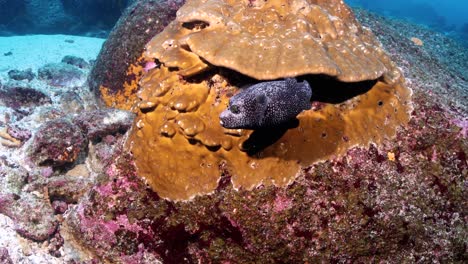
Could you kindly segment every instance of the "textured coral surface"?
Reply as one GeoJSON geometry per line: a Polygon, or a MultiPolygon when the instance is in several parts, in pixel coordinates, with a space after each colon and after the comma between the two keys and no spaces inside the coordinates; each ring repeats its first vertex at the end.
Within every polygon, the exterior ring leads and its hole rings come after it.
{"type": "MultiPolygon", "coordinates": [[[[245,130],[225,130],[219,123],[219,114],[227,105],[228,98],[226,94],[234,92],[237,88],[221,75],[214,76],[206,81],[192,83],[188,82],[180,82],[178,76],[163,69],[159,69],[142,80],[140,111],[129,142],[140,174],[146,178],[160,196],[172,199],[186,199],[198,194],[209,193],[216,188],[220,175],[220,166],[225,163],[232,175],[232,180],[235,188],[251,188],[261,183],[283,185],[289,183],[299,171],[301,167],[334,155],[341,155],[351,146],[358,144],[365,145],[372,141],[378,143],[384,138],[393,136],[397,125],[404,124],[407,120],[408,91],[400,85],[392,87],[380,82],[364,95],[342,104],[323,104],[298,116],[299,122],[295,127],[282,127],[273,132],[269,129],[253,131],[245,130]]],[[[323,85],[328,88],[335,84],[336,90],[349,88],[344,85],[334,82],[323,85]]]]}
{"type": "MultiPolygon", "coordinates": [[[[329,8],[334,1],[321,2],[315,5],[306,1],[278,2],[257,6],[251,6],[258,2],[204,1],[189,1],[177,12],[177,19],[148,43],[143,57],[145,61],[154,61],[159,64],[142,75],[140,82],[138,114],[129,142],[139,174],[144,177],[161,197],[177,200],[189,199],[196,195],[210,193],[216,188],[221,175],[220,167],[225,165],[231,174],[234,187],[250,189],[261,184],[283,186],[291,182],[300,170],[314,162],[344,153],[350,146],[361,145],[365,146],[370,142],[378,143],[383,139],[394,135],[396,126],[404,124],[408,121],[410,91],[406,87],[399,71],[383,52],[378,41],[355,20],[346,6],[338,6],[331,10],[341,10],[334,19],[340,25],[350,22],[356,30],[354,39],[365,39],[367,44],[357,41],[348,43],[353,50],[367,49],[362,46],[370,45],[376,52],[328,54],[322,56],[332,64],[354,69],[334,79],[327,75],[339,75],[319,65],[310,65],[311,71],[286,71],[274,67],[285,67],[289,70],[295,67],[304,68],[297,60],[267,61],[262,69],[240,64],[220,64],[235,70],[260,78],[288,77],[292,74],[319,73],[324,75],[301,75],[311,84],[316,107],[299,115],[297,124],[289,124],[270,130],[226,130],[219,123],[219,114],[227,107],[229,99],[247,81],[253,81],[244,75],[206,63],[218,64],[210,58],[214,53],[218,59],[245,54],[254,60],[260,51],[264,51],[267,57],[272,50],[291,59],[304,50],[307,61],[316,61],[316,55],[307,51],[309,45],[291,45],[292,50],[278,51],[269,47],[263,50],[264,42],[278,40],[278,36],[266,34],[251,18],[255,15],[262,16],[265,23],[282,23],[294,31],[291,21],[308,21],[318,27],[330,27],[330,21],[326,19],[314,21],[310,12],[329,8]],[[234,38],[240,33],[230,33],[223,37],[230,43],[227,47],[214,45],[202,48],[211,50],[211,56],[199,51],[190,40],[203,33],[204,43],[217,43],[219,34],[210,31],[220,29],[225,30],[228,25],[236,25],[238,30],[259,41],[239,41],[234,38]],[[210,18],[219,22],[208,21],[209,27],[198,29],[187,29],[184,24],[210,18]],[[272,72],[270,76],[258,76],[253,73],[272,72]],[[346,83],[342,79],[362,81],[346,83]],[[242,45],[251,42],[252,48],[242,45]],[[383,68],[375,71],[374,66],[383,68]],[[233,16],[237,21],[229,21],[233,16]]],[[[323,37],[345,42],[349,36],[335,36],[333,32],[322,32],[323,37]]],[[[288,37],[285,41],[300,39],[297,32],[288,37]]],[[[325,41],[320,43],[320,49],[332,50],[325,41]]],[[[235,62],[244,63],[246,58],[236,57],[235,62]]]]}
{"type": "Polygon", "coordinates": [[[391,62],[369,30],[363,27],[356,21],[352,12],[342,1],[334,0],[323,1],[305,0],[285,1],[281,0],[269,1],[193,0],[189,1],[177,11],[177,17],[162,34],[157,35],[148,45],[147,56],[156,57],[165,64],[176,67],[188,68],[181,74],[190,74],[203,63],[198,57],[190,54],[192,52],[212,64],[229,68],[257,79],[272,79],[296,76],[306,74],[324,74],[337,77],[340,81],[353,82],[380,78],[384,74],[391,79],[398,79],[391,74],[398,74],[391,62]],[[160,46],[166,47],[162,52],[160,46]]]}

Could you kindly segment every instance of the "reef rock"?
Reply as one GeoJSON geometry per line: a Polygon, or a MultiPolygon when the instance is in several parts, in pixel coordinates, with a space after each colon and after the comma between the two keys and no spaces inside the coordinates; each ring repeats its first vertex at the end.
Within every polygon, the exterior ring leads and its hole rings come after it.
{"type": "Polygon", "coordinates": [[[82,58],[81,58],[74,56],[68,55],[64,57],[61,62],[75,66],[81,69],[85,69],[89,68],[89,63],[87,62],[82,58]]]}
{"type": "Polygon", "coordinates": [[[3,247],[2,247],[0,249],[0,262],[6,264],[13,264],[13,262],[10,257],[9,254],[8,249],[3,247]]]}
{"type": "Polygon", "coordinates": [[[174,19],[177,9],[186,1],[182,0],[141,0],[128,7],[117,23],[104,44],[93,68],[88,80],[91,89],[104,98],[105,103],[109,106],[116,105],[121,105],[127,101],[126,109],[130,109],[135,98],[135,94],[137,87],[137,75],[144,66],[139,60],[147,42],[156,34],[162,31],[167,24],[174,19]]]}
{"type": "Polygon", "coordinates": [[[45,80],[48,84],[52,86],[63,87],[80,87],[85,83],[86,79],[85,74],[78,68],[69,64],[65,63],[51,63],[45,65],[38,70],[38,75],[40,79],[45,80]]]}
{"type": "Polygon", "coordinates": [[[54,216],[54,212],[51,206],[45,197],[40,197],[35,194],[24,193],[19,197],[15,197],[15,195],[10,195],[0,194],[0,213],[4,214],[14,220],[15,224],[15,230],[24,237],[39,242],[41,242],[47,239],[55,233],[57,228],[58,224],[54,216]]]}
{"type": "Polygon", "coordinates": [[[0,105],[10,107],[15,109],[24,108],[30,108],[40,106],[45,104],[49,104],[52,102],[49,96],[40,91],[29,87],[13,86],[6,85],[0,89],[0,105]]]}
{"type": "Polygon", "coordinates": [[[27,151],[30,159],[39,165],[61,166],[65,164],[73,163],[78,159],[79,155],[87,145],[87,140],[82,133],[79,127],[70,122],[65,119],[55,119],[45,123],[37,130],[27,151]]]}
{"type": "Polygon", "coordinates": [[[79,94],[73,91],[64,91],[66,92],[60,94],[59,96],[59,100],[61,108],[64,113],[70,113],[77,114],[82,113],[85,109],[84,101],[80,96],[79,94]]]}
{"type": "MultiPolygon", "coordinates": [[[[125,263],[315,263],[382,262],[415,263],[422,262],[461,263],[467,258],[466,247],[466,176],[468,171],[465,108],[459,106],[466,102],[466,71],[460,72],[453,69],[468,62],[466,50],[443,36],[414,25],[387,20],[366,14],[360,18],[376,29],[392,57],[411,80],[405,83],[400,74],[395,83],[389,78],[347,83],[322,75],[301,75],[315,88],[311,110],[299,115],[299,125],[275,131],[222,130],[217,115],[227,107],[228,100],[242,87],[255,81],[231,69],[220,68],[201,58],[203,73],[183,71],[184,62],[178,67],[168,67],[153,57],[143,57],[148,60],[139,82],[141,102],[137,100],[137,120],[130,136],[133,156],[127,154],[121,145],[96,156],[106,157],[102,175],[87,195],[65,213],[62,231],[68,231],[77,242],[91,252],[96,262],[125,263]],[[289,184],[277,184],[280,180],[260,177],[267,164],[271,169],[268,175],[273,177],[284,172],[289,184]],[[413,89],[412,99],[414,108],[408,122],[409,92],[405,85],[413,89]],[[415,36],[424,40],[425,46],[416,46],[404,36],[415,36]],[[202,158],[214,160],[213,164],[199,163],[202,158]],[[290,178],[289,166],[298,174],[290,178]],[[239,177],[244,170],[249,177],[239,177]]],[[[197,59],[198,54],[186,50],[179,53],[189,59],[197,59]]],[[[123,108],[134,103],[115,100],[110,102],[123,108]]],[[[204,23],[196,24],[182,30],[203,29],[204,23]]],[[[98,145],[116,141],[113,137],[106,137],[98,145]]],[[[264,2],[249,1],[253,9],[264,2]]],[[[313,1],[325,6],[334,1],[313,1]]]]}
{"type": "Polygon", "coordinates": [[[11,79],[19,81],[24,80],[32,81],[35,77],[35,74],[33,73],[31,68],[29,68],[25,70],[10,70],[8,73],[8,75],[11,79]]]}
{"type": "Polygon", "coordinates": [[[104,109],[100,110],[90,111],[82,113],[73,119],[73,123],[80,127],[83,132],[87,136],[89,140],[94,140],[105,137],[105,136],[127,131],[131,127],[134,117],[134,113],[117,109],[104,109]]]}

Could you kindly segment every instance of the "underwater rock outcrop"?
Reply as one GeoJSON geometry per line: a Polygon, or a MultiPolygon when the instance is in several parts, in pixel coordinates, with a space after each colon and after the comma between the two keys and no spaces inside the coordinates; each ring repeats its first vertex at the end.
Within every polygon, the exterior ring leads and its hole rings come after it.
{"type": "Polygon", "coordinates": [[[139,59],[147,42],[156,34],[162,31],[167,24],[174,19],[177,9],[186,1],[182,0],[140,0],[128,7],[115,26],[103,46],[88,79],[91,90],[103,97],[105,102],[108,106],[117,105],[129,110],[135,99],[135,94],[137,87],[137,80],[138,74],[142,69],[141,63],[139,59]]]}
{"type": "Polygon", "coordinates": [[[57,119],[43,123],[34,136],[31,144],[28,148],[28,155],[31,160],[40,165],[59,166],[66,164],[75,162],[87,144],[87,140],[83,135],[79,127],[65,119],[57,119]]]}
{"type": "Polygon", "coordinates": [[[62,87],[77,87],[81,86],[85,83],[86,79],[84,72],[79,69],[79,68],[67,63],[62,62],[60,63],[50,63],[43,66],[38,70],[38,75],[39,79],[44,80],[51,86],[62,87]]]}
{"type": "Polygon", "coordinates": [[[10,107],[15,109],[24,108],[29,108],[37,106],[52,103],[51,98],[42,92],[28,87],[14,86],[10,84],[0,88],[0,106],[5,106],[10,107]]]}
{"type": "Polygon", "coordinates": [[[101,90],[105,103],[127,109],[134,93],[138,88],[137,117],[128,144],[133,153],[138,171],[161,197],[177,200],[185,200],[195,196],[212,192],[217,186],[224,167],[229,171],[234,188],[252,189],[260,184],[283,186],[289,184],[302,169],[315,162],[345,153],[351,147],[357,145],[367,146],[370,142],[379,143],[385,138],[394,136],[397,127],[409,120],[410,94],[398,69],[385,53],[370,31],[359,24],[348,7],[341,1],[204,1],[192,0],[179,9],[176,19],[148,43],[140,60],[141,68],[129,67],[128,72],[136,71],[134,81],[139,85],[126,87],[117,97],[109,97],[108,90],[101,90]],[[248,82],[296,76],[307,81],[314,87],[313,108],[298,115],[299,124],[289,124],[273,130],[227,130],[219,125],[219,114],[227,107],[229,98],[248,82]],[[124,102],[120,95],[130,95],[124,102]]]}
{"type": "Polygon", "coordinates": [[[29,82],[35,78],[36,77],[31,68],[29,68],[25,70],[10,70],[8,73],[8,75],[11,79],[19,81],[24,80],[28,80],[29,82]]]}

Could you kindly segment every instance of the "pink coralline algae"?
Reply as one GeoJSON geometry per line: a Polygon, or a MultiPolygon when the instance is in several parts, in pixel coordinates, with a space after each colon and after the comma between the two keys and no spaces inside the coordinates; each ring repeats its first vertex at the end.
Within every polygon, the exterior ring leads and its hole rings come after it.
{"type": "Polygon", "coordinates": [[[50,177],[53,173],[54,172],[52,167],[45,167],[41,169],[41,175],[45,177],[50,177]]]}
{"type": "Polygon", "coordinates": [[[31,133],[29,130],[13,125],[7,125],[7,133],[13,137],[19,140],[24,141],[29,140],[27,139],[31,138],[31,133]]]}
{"type": "Polygon", "coordinates": [[[452,122],[460,128],[459,137],[463,138],[461,139],[466,139],[468,135],[468,119],[456,119],[452,122]]]}
{"type": "Polygon", "coordinates": [[[273,208],[275,213],[278,213],[288,209],[292,206],[293,202],[290,198],[287,197],[280,194],[278,194],[275,199],[273,208]]]}
{"type": "Polygon", "coordinates": [[[124,259],[134,261],[129,263],[142,263],[140,258],[151,259],[161,259],[153,252],[147,252],[147,248],[139,245],[142,238],[155,245],[159,242],[153,230],[149,227],[156,218],[148,221],[140,221],[139,219],[147,214],[141,207],[144,203],[141,199],[142,190],[145,190],[145,186],[126,177],[120,175],[129,175],[124,166],[117,168],[112,166],[105,170],[110,174],[115,176],[93,188],[86,199],[78,206],[69,211],[66,216],[70,224],[76,231],[75,236],[86,244],[89,240],[87,238],[93,237],[93,251],[99,256],[119,262],[124,259]],[[96,202],[95,198],[102,201],[98,204],[99,208],[91,209],[88,205],[96,202]],[[142,211],[143,215],[139,216],[137,211],[133,211],[139,207],[142,211]],[[112,255],[118,251],[118,255],[112,255]],[[111,209],[109,212],[106,208],[111,209]]]}
{"type": "Polygon", "coordinates": [[[13,262],[10,257],[9,254],[8,249],[3,247],[2,247],[0,249],[0,262],[6,264],[13,264],[13,262]]]}

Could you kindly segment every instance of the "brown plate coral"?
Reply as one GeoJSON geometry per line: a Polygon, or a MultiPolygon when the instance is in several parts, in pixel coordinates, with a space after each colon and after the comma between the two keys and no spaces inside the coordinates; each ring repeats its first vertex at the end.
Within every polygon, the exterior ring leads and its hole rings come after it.
{"type": "Polygon", "coordinates": [[[393,136],[397,127],[407,122],[410,108],[410,94],[399,71],[386,55],[372,33],[357,22],[349,8],[337,0],[249,1],[193,0],[188,2],[177,12],[177,18],[147,44],[143,59],[158,66],[143,75],[139,82],[137,117],[128,144],[134,156],[138,171],[161,197],[176,200],[185,200],[197,195],[211,193],[216,187],[223,171],[228,171],[235,188],[250,189],[260,184],[284,186],[291,182],[300,171],[314,162],[345,153],[351,146],[378,143],[384,138],[393,136]],[[219,115],[227,106],[230,97],[253,78],[259,80],[269,80],[288,77],[306,78],[312,87],[314,107],[298,115],[298,121],[272,130],[228,130],[219,125],[219,115]]]}

